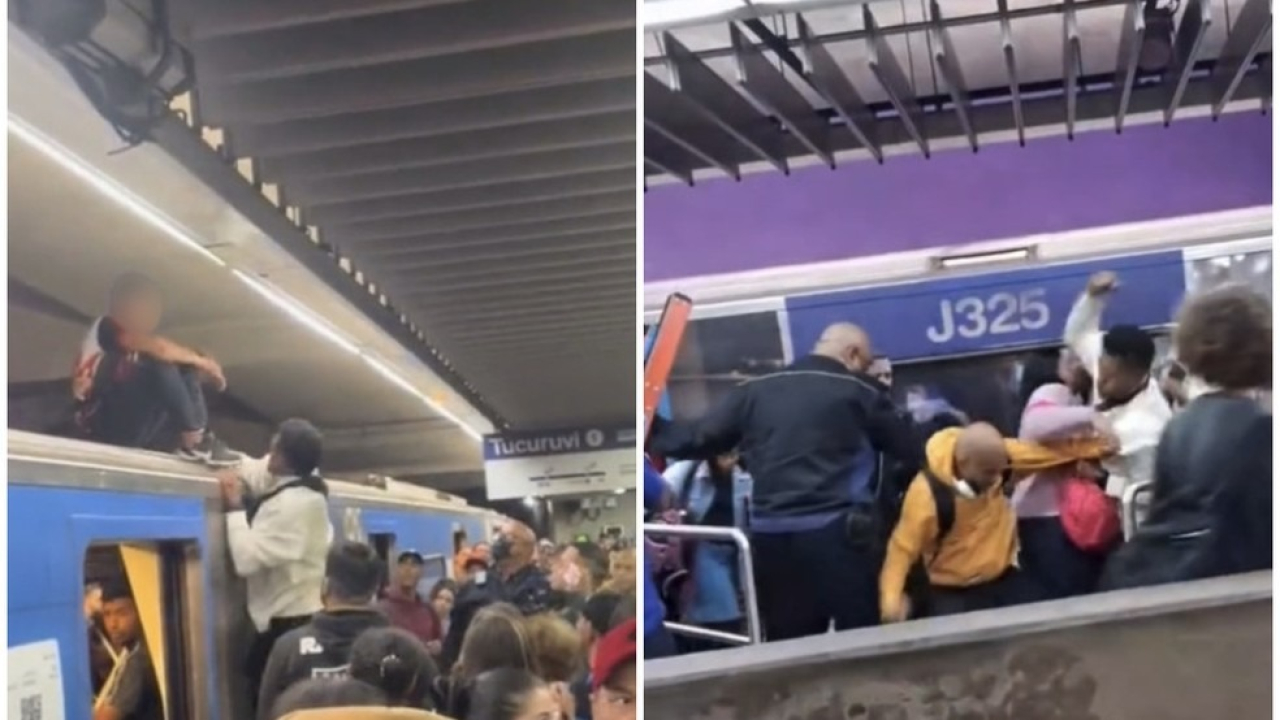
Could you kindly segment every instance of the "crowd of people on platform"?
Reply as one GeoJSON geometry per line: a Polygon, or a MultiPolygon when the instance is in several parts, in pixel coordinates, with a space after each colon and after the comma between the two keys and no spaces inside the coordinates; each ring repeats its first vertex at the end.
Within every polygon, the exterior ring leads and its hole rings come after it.
{"type": "MultiPolygon", "coordinates": [[[[1103,309],[1119,284],[1114,273],[1093,275],[1066,321],[1061,351],[1026,362],[1021,375],[1022,418],[1015,437],[1006,437],[993,426],[945,410],[927,417],[894,403],[891,364],[873,354],[872,338],[854,323],[828,326],[811,353],[782,370],[744,382],[705,416],[691,423],[656,419],[646,445],[645,508],[664,521],[740,528],[749,534],[764,640],[779,640],[885,623],[1271,568],[1271,432],[1272,334],[1270,301],[1248,288],[1233,286],[1189,296],[1177,316],[1172,339],[1177,372],[1158,373],[1152,334],[1132,325],[1101,326],[1103,309]],[[1123,536],[1124,513],[1140,509],[1141,521],[1128,539],[1123,536]],[[1140,507],[1121,507],[1125,499],[1138,498],[1140,507]]],[[[646,658],[704,649],[706,643],[672,639],[663,618],[726,632],[742,632],[744,599],[732,544],[653,545],[646,573],[646,658]]]]}

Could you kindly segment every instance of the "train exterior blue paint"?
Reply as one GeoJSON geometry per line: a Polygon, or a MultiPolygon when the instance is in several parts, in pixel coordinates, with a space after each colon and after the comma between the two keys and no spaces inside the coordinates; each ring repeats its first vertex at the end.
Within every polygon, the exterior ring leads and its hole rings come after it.
{"type": "Polygon", "coordinates": [[[790,297],[785,302],[793,349],[811,348],[827,326],[835,322],[854,322],[869,331],[878,351],[896,361],[913,361],[1060,343],[1068,313],[1091,275],[1104,269],[1116,272],[1124,282],[1118,298],[1108,309],[1104,323],[1152,327],[1169,324],[1186,289],[1183,253],[1174,251],[1013,270],[962,277],[945,277],[914,282],[790,297]]]}
{"type": "MultiPolygon", "coordinates": [[[[52,639],[58,643],[63,676],[64,704],[68,718],[90,718],[92,690],[86,640],[88,630],[83,614],[85,552],[92,543],[128,541],[193,541],[203,559],[211,549],[206,531],[205,504],[203,498],[22,485],[22,477],[10,477],[8,493],[9,521],[8,647],[52,639]]],[[[216,668],[212,622],[204,630],[207,666],[216,668]]],[[[206,695],[213,703],[209,717],[221,717],[214,678],[209,676],[206,695]]],[[[205,618],[215,618],[214,593],[205,594],[205,618]]],[[[213,577],[205,573],[205,587],[213,587],[213,577]]]]}
{"type": "MultiPolygon", "coordinates": [[[[118,481],[122,472],[118,467],[105,472],[75,463],[36,465],[14,460],[11,440],[9,489],[9,648],[47,640],[57,641],[67,718],[90,718],[92,690],[86,641],[88,629],[82,612],[86,550],[94,543],[178,541],[197,550],[199,561],[198,618],[186,618],[200,626],[188,628],[187,648],[204,656],[185,659],[209,671],[189,678],[203,687],[188,688],[192,696],[208,700],[193,718],[235,717],[243,708],[243,698],[235,697],[243,679],[226,677],[239,663],[248,621],[243,608],[243,583],[225,575],[230,564],[212,487],[174,489],[175,483],[144,472],[128,478],[128,489],[105,487],[107,476],[118,481]],[[70,482],[54,482],[33,475],[46,475],[51,467],[70,482]],[[149,482],[158,492],[138,491],[149,482]]],[[[374,496],[366,501],[363,493],[333,493],[330,504],[336,537],[363,539],[374,534],[392,537],[391,552],[407,549],[452,560],[455,533],[462,530],[472,542],[488,535],[487,516],[474,508],[431,508],[374,496]]]]}

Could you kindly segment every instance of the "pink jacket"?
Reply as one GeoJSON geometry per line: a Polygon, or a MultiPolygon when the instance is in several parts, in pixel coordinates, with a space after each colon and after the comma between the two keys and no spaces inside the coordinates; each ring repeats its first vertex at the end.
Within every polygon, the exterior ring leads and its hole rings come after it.
{"type": "MultiPolygon", "coordinates": [[[[1040,443],[1049,443],[1089,429],[1096,413],[1091,407],[1081,405],[1064,384],[1049,384],[1041,387],[1032,394],[1022,416],[1019,439],[1040,443]]],[[[1063,468],[1041,472],[1019,483],[1012,497],[1013,507],[1018,518],[1051,517],[1059,515],[1057,481],[1068,476],[1071,470],[1063,468]]]]}

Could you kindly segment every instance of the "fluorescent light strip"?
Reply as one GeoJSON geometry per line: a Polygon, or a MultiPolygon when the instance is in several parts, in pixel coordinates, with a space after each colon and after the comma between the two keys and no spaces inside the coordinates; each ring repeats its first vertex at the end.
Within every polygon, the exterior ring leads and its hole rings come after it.
{"type": "Polygon", "coordinates": [[[350,354],[356,355],[360,354],[360,349],[327,323],[295,300],[287,295],[238,269],[232,269],[233,274],[263,298],[295,320],[350,354]]]}
{"type": "Polygon", "coordinates": [[[116,182],[13,114],[8,115],[10,133],[17,137],[128,210],[140,219],[159,230],[181,244],[195,251],[219,266],[226,267],[226,262],[209,250],[176,222],[116,182]]]}
{"type": "Polygon", "coordinates": [[[404,378],[376,357],[362,352],[361,357],[369,366],[406,392],[416,396],[434,411],[451,421],[478,442],[483,441],[483,435],[469,424],[436,401],[416,388],[404,378]]]}
{"type": "MultiPolygon", "coordinates": [[[[10,132],[145,222],[181,244],[197,252],[221,267],[228,267],[226,262],[210,251],[177,222],[115,181],[15,115],[8,114],[10,132]]],[[[346,352],[361,357],[374,369],[394,384],[423,401],[430,408],[453,423],[478,442],[483,441],[483,435],[469,424],[415,388],[408,380],[349,340],[338,330],[289,295],[236,268],[231,268],[232,273],[256,293],[290,317],[346,352]]]]}

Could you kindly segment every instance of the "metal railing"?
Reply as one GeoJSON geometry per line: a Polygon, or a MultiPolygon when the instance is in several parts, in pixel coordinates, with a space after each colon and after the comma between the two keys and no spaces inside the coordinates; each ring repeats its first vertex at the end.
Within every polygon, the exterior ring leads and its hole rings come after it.
{"type": "Polygon", "coordinates": [[[1124,540],[1129,541],[1140,524],[1139,512],[1142,508],[1139,502],[1139,495],[1149,495],[1155,484],[1151,481],[1131,483],[1123,490],[1121,502],[1121,516],[1124,540]]]}
{"type": "Polygon", "coordinates": [[[759,617],[757,590],[752,564],[750,543],[745,533],[736,528],[651,524],[646,523],[641,527],[645,537],[674,537],[700,541],[732,542],[737,546],[739,573],[745,605],[746,633],[740,634],[723,632],[677,622],[668,621],[663,625],[674,634],[705,639],[733,645],[748,645],[761,643],[761,625],[759,617]]]}

